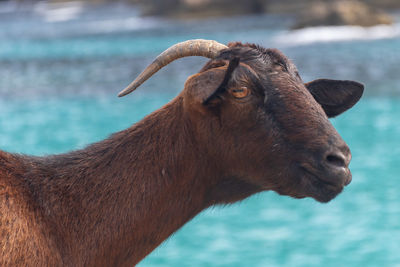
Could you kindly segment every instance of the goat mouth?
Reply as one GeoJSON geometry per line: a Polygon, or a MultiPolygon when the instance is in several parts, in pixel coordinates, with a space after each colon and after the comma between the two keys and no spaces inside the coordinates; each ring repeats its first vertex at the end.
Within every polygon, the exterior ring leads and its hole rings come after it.
{"type": "Polygon", "coordinates": [[[317,181],[320,183],[324,184],[326,186],[338,189],[339,188],[343,188],[344,186],[344,184],[342,182],[330,181],[326,179],[322,178],[314,172],[303,166],[301,167],[300,167],[303,172],[307,174],[307,176],[308,176],[317,181]]]}

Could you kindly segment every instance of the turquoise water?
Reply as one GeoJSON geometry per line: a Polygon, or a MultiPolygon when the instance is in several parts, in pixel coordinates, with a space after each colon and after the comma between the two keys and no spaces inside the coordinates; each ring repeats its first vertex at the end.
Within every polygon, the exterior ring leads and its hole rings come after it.
{"type": "Polygon", "coordinates": [[[400,187],[399,183],[400,165],[400,36],[385,39],[327,42],[316,41],[306,44],[286,43],[275,38],[284,36],[291,19],[263,16],[180,23],[150,18],[138,18],[132,10],[118,5],[81,12],[70,20],[59,22],[47,22],[41,14],[21,12],[0,15],[0,149],[13,152],[41,155],[65,152],[102,139],[114,132],[125,128],[166,103],[180,91],[186,78],[197,71],[205,61],[199,58],[182,59],[163,70],[137,91],[128,97],[120,99],[115,96],[157,53],[174,42],[192,38],[211,38],[224,42],[235,40],[279,47],[295,62],[305,81],[322,77],[357,80],[366,84],[366,95],[356,107],[332,121],[352,150],[353,158],[351,165],[353,180],[343,193],[328,204],[321,204],[311,199],[296,200],[269,192],[261,193],[242,202],[226,207],[216,207],[205,211],[187,224],[142,262],[138,266],[400,266],[400,187]]]}

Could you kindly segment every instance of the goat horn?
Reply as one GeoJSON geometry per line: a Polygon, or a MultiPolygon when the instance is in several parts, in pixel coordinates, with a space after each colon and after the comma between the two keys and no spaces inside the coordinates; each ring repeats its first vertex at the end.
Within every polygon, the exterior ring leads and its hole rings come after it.
{"type": "Polygon", "coordinates": [[[215,41],[211,40],[195,39],[197,40],[190,40],[179,43],[176,44],[167,49],[159,55],[157,57],[136,79],[117,95],[120,97],[125,96],[133,91],[158,71],[165,66],[177,59],[190,56],[201,56],[209,58],[214,58],[218,55],[221,50],[228,48],[228,47],[215,41]]]}

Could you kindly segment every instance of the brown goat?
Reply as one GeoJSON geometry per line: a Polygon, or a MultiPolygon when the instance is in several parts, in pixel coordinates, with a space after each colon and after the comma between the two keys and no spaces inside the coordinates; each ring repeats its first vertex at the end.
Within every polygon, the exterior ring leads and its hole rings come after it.
{"type": "Polygon", "coordinates": [[[199,55],[212,58],[199,73],[189,77],[182,92],[169,103],[126,130],[114,134],[109,138],[79,151],[47,157],[33,157],[0,152],[0,266],[132,266],[137,263],[179,228],[201,211],[213,205],[238,201],[258,192],[270,190],[297,198],[312,197],[321,202],[331,201],[352,180],[348,166],[351,156],[349,149],[328,120],[353,106],[363,94],[363,85],[350,81],[317,80],[304,85],[295,67],[280,51],[250,44],[232,43],[228,47],[208,41],[196,40],[177,45],[163,53],[122,95],[132,91],[160,68],[179,57],[199,55]]]}

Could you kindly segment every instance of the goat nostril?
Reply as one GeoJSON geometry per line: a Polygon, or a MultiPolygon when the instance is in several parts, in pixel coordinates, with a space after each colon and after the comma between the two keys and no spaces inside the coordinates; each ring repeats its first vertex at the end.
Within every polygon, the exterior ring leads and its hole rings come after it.
{"type": "Polygon", "coordinates": [[[346,167],[346,161],[343,155],[339,154],[329,154],[326,158],[327,163],[328,163],[337,167],[346,167]]]}

